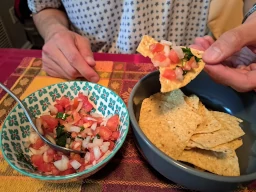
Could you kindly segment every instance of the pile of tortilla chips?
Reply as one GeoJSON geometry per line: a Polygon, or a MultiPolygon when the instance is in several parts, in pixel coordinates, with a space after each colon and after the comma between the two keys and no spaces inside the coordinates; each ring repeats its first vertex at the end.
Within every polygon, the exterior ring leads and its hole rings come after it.
{"type": "Polygon", "coordinates": [[[189,97],[185,96],[181,90],[178,89],[174,91],[166,93],[157,93],[143,100],[140,115],[139,124],[143,132],[154,145],[166,154],[174,159],[192,164],[197,168],[211,172],[219,175],[228,176],[239,176],[240,172],[238,160],[235,150],[243,144],[241,137],[245,134],[239,125],[242,120],[225,113],[207,110],[205,106],[200,102],[198,97],[194,95],[189,97]]]}

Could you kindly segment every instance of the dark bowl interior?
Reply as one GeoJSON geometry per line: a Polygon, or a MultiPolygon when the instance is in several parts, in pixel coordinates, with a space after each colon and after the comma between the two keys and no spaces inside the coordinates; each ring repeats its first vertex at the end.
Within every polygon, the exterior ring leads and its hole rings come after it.
{"type": "MultiPolygon", "coordinates": [[[[197,77],[181,90],[187,95],[194,94],[198,96],[203,104],[209,109],[228,113],[238,117],[245,121],[240,125],[246,134],[242,137],[243,145],[237,151],[237,155],[239,159],[240,168],[241,172],[241,176],[237,177],[229,177],[221,176],[205,172],[201,172],[183,163],[174,160],[168,157],[155,147],[146,137],[138,126],[141,104],[144,99],[155,93],[160,92],[159,72],[155,71],[142,78],[135,86],[130,96],[129,105],[129,111],[134,132],[135,132],[137,136],[136,139],[139,140],[143,139],[143,142],[150,146],[151,149],[160,154],[161,158],[165,158],[170,164],[170,166],[178,166],[181,170],[193,175],[206,178],[212,181],[216,180],[226,182],[247,182],[256,179],[256,141],[255,143],[256,135],[256,92],[239,93],[228,87],[215,83],[205,72],[201,72],[197,77]]],[[[143,152],[143,148],[139,147],[141,152],[143,152]]]]}

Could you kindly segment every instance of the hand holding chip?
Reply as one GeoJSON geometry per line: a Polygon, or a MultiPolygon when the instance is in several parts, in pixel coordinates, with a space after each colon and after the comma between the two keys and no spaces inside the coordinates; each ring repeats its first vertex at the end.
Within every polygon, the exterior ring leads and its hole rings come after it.
{"type": "Polygon", "coordinates": [[[225,33],[215,42],[210,36],[196,38],[194,44],[190,47],[206,51],[204,52],[203,59],[206,64],[205,70],[215,81],[220,83],[231,87],[236,90],[240,92],[244,92],[254,90],[256,90],[256,36],[253,29],[256,29],[256,14],[252,14],[244,24],[236,28],[225,33]]]}

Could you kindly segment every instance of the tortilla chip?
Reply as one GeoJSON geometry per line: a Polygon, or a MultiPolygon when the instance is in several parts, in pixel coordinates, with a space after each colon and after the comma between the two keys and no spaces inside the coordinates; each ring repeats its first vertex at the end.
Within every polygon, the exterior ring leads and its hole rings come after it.
{"type": "MultiPolygon", "coordinates": [[[[174,66],[164,67],[159,67],[160,74],[161,92],[163,93],[172,91],[180,88],[185,86],[195,78],[203,69],[205,65],[205,64],[201,59],[198,63],[198,68],[195,68],[187,73],[182,81],[171,81],[161,76],[163,75],[164,70],[168,68],[173,69],[174,66]]],[[[153,56],[149,49],[149,46],[154,43],[157,43],[157,41],[153,38],[147,35],[144,35],[142,38],[140,43],[137,49],[137,53],[138,52],[145,57],[147,57],[152,58],[153,56]]],[[[199,57],[197,58],[202,58],[203,52],[195,49],[190,48],[191,52],[193,55],[199,57]]]]}
{"type": "Polygon", "coordinates": [[[153,56],[153,55],[149,50],[149,46],[154,43],[157,43],[157,41],[153,38],[147,35],[144,35],[142,38],[141,42],[140,42],[139,46],[138,46],[136,51],[138,52],[145,57],[147,57],[152,58],[153,56]]]}
{"type": "Polygon", "coordinates": [[[185,150],[182,154],[182,155],[177,159],[181,161],[190,163],[196,166],[213,173],[224,176],[239,176],[240,174],[240,170],[237,156],[236,155],[235,151],[230,152],[232,153],[228,153],[222,154],[224,153],[218,153],[201,149],[193,149],[191,150],[185,150]]]}
{"type": "Polygon", "coordinates": [[[144,133],[153,144],[163,152],[174,159],[177,160],[180,155],[181,155],[194,131],[201,122],[202,121],[201,117],[191,110],[191,109],[186,103],[184,99],[183,94],[179,89],[170,93],[166,94],[157,93],[149,98],[143,100],[140,113],[139,124],[140,127],[144,133]]]}
{"type": "Polygon", "coordinates": [[[231,151],[231,150],[235,150],[239,148],[243,143],[241,138],[237,139],[236,139],[227,143],[222,144],[212,148],[207,148],[191,140],[188,143],[185,149],[188,150],[194,148],[198,148],[212,151],[219,152],[227,153],[231,151]]]}
{"type": "Polygon", "coordinates": [[[204,120],[198,127],[195,131],[194,134],[205,133],[209,133],[217,131],[221,129],[222,127],[221,123],[218,121],[217,120],[205,107],[202,103],[200,103],[198,109],[198,114],[199,114],[204,117],[204,120]]]}
{"type": "Polygon", "coordinates": [[[185,100],[188,105],[194,109],[196,110],[194,111],[197,111],[199,107],[199,102],[200,102],[198,97],[196,95],[192,95],[188,97],[185,97],[185,100]]]}
{"type": "Polygon", "coordinates": [[[205,64],[201,59],[198,63],[198,67],[193,69],[190,72],[189,70],[185,76],[184,74],[184,79],[181,81],[172,81],[167,79],[163,77],[162,78],[162,73],[163,75],[165,69],[169,67],[159,67],[160,75],[161,92],[166,93],[164,92],[169,92],[180,88],[185,86],[189,83],[194,79],[195,79],[198,74],[202,71],[205,65],[205,64]]]}
{"type": "Polygon", "coordinates": [[[220,130],[214,132],[208,133],[196,134],[191,137],[191,140],[201,145],[206,148],[212,148],[225,143],[229,142],[238,138],[244,135],[245,134],[244,132],[239,125],[239,122],[241,122],[241,120],[237,118],[221,112],[211,111],[210,112],[220,123],[222,127],[220,130]]]}

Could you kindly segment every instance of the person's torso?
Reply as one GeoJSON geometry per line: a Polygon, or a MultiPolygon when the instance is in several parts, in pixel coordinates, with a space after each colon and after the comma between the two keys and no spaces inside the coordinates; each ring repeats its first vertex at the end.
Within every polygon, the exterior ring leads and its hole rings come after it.
{"type": "Polygon", "coordinates": [[[208,12],[210,1],[208,0],[178,0],[158,0],[160,1],[140,0],[135,1],[129,0],[107,0],[109,1],[91,0],[87,1],[83,0],[62,0],[65,9],[75,31],[88,38],[91,42],[93,51],[115,53],[135,53],[138,45],[143,35],[149,35],[158,40],[165,39],[165,40],[174,41],[179,45],[190,45],[195,37],[205,35],[207,29],[206,25],[208,12]]]}

